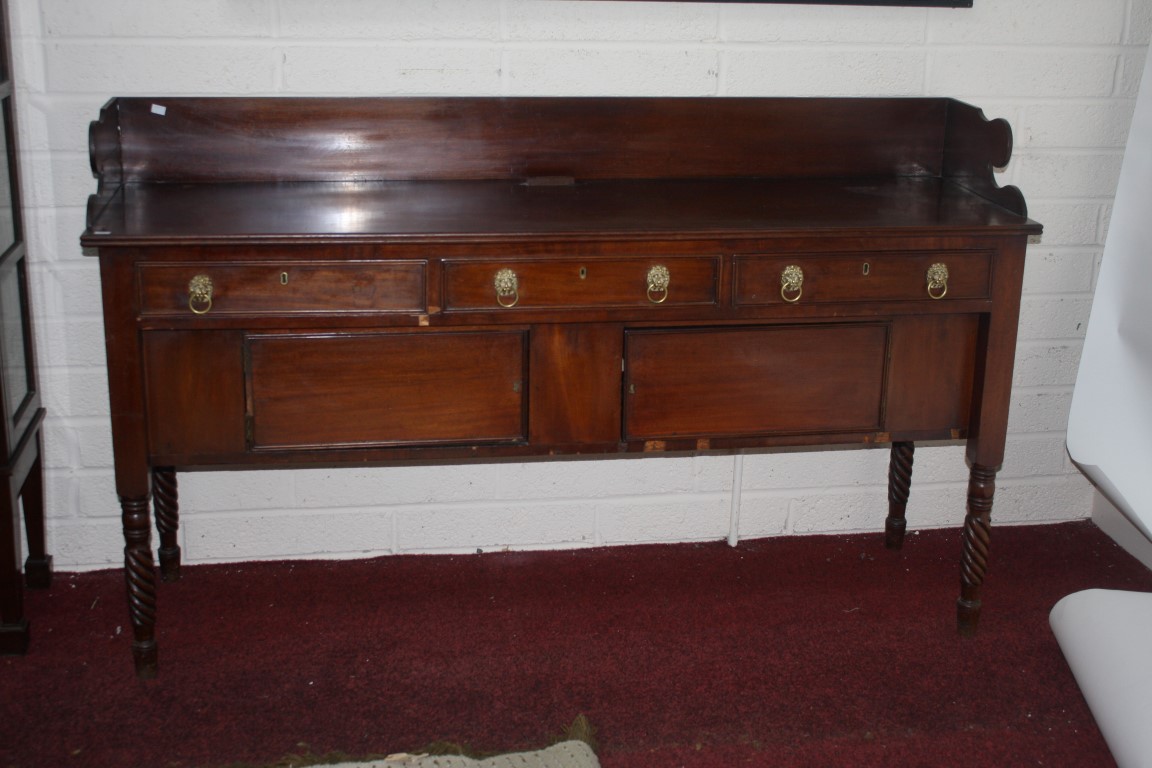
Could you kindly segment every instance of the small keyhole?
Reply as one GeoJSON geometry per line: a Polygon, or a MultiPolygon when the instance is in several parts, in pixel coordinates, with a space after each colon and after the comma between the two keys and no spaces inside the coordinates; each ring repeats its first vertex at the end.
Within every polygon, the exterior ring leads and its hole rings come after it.
{"type": "Polygon", "coordinates": [[[579,278],[582,280],[586,279],[587,275],[587,268],[582,266],[579,270],[579,278]]]}
{"type": "Polygon", "coordinates": [[[862,274],[867,277],[870,273],[870,263],[864,263],[862,269],[862,274]]]}
{"type": "Polygon", "coordinates": [[[282,272],[280,276],[280,285],[287,285],[289,280],[287,272],[282,272]]]}

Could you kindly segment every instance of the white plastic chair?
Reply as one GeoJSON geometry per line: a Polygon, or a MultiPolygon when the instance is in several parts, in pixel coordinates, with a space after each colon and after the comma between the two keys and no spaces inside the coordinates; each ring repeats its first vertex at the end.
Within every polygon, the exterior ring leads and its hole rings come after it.
{"type": "MultiPolygon", "coordinates": [[[[1152,541],[1152,55],[1148,57],[1128,142],[1074,394],[1067,433],[1067,451],[1076,465],[1137,530],[1152,541]]],[[[1060,600],[1051,611],[1050,624],[1115,760],[1121,768],[1152,767],[1152,594],[1095,589],[1075,593],[1060,600]]]]}

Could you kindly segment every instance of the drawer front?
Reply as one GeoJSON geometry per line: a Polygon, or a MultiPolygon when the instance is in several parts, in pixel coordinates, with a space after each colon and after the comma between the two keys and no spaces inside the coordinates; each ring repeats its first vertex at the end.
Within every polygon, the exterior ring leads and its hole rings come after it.
{"type": "Polygon", "coordinates": [[[421,261],[366,261],[349,262],[280,262],[141,264],[138,269],[141,310],[146,315],[182,316],[334,314],[357,313],[422,312],[425,306],[425,263],[421,261]]]}
{"type": "Polygon", "coordinates": [[[610,308],[617,307],[707,305],[717,304],[720,265],[720,256],[691,257],[674,256],[608,260],[586,259],[537,259],[494,261],[447,261],[444,270],[444,304],[446,310],[488,310],[610,308]]]}
{"type": "Polygon", "coordinates": [[[303,335],[248,335],[245,344],[250,449],[254,450],[523,442],[526,438],[526,334],[520,331],[488,332],[358,333],[303,335]]]}
{"type": "Polygon", "coordinates": [[[738,306],[795,303],[799,305],[829,302],[922,301],[989,298],[991,294],[991,252],[959,252],[866,253],[850,254],[740,254],[735,259],[735,300],[738,306]]]}
{"type": "Polygon", "coordinates": [[[626,346],[625,438],[629,439],[744,436],[878,430],[881,426],[888,327],[881,324],[836,325],[683,330],[638,330],[627,332],[626,346]]]}

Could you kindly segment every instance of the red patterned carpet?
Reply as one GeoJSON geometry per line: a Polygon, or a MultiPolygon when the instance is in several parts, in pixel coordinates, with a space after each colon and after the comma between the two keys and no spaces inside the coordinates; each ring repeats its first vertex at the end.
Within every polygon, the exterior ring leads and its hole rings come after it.
{"type": "Polygon", "coordinates": [[[910,534],[902,552],[885,551],[881,535],[766,538],[731,548],[722,543],[643,546],[560,552],[395,557],[364,561],[272,563],[185,567],[181,583],[160,585],[160,678],[146,683],[133,678],[121,573],[58,574],[50,591],[29,593],[25,606],[33,625],[32,652],[27,657],[0,659],[0,767],[178,768],[268,765],[294,753],[380,755],[448,739],[485,753],[542,747],[583,712],[596,729],[604,768],[711,768],[715,766],[901,766],[988,765],[1107,766],[1112,761],[1047,625],[1048,610],[1063,595],[1088,587],[1152,590],[1152,575],[1087,522],[996,529],[980,634],[965,641],[954,634],[960,534],[954,530],[910,534]]]}

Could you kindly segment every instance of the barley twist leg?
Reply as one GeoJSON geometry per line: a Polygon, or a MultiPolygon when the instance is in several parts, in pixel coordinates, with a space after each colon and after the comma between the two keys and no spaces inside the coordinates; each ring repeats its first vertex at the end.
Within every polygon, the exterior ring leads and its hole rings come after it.
{"type": "Polygon", "coordinates": [[[961,567],[961,593],[958,603],[958,630],[961,635],[969,636],[974,635],[977,629],[981,607],[980,591],[987,572],[989,555],[991,511],[995,492],[995,478],[997,470],[977,465],[971,467],[968,489],[967,511],[963,532],[963,553],[961,567]]]}
{"type": "Polygon", "coordinates": [[[125,540],[125,571],[129,611],[134,637],[132,650],[137,676],[141,678],[155,678],[157,671],[157,648],[155,640],[156,590],[154,567],[151,548],[149,500],[145,497],[134,499],[121,498],[123,527],[125,540]]]}
{"type": "Polygon", "coordinates": [[[179,514],[178,491],[176,472],[171,468],[155,468],[152,472],[153,503],[160,540],[159,557],[160,570],[162,579],[168,582],[177,581],[180,577],[181,551],[178,544],[179,514]]]}
{"type": "Polygon", "coordinates": [[[896,442],[892,444],[889,472],[889,511],[885,526],[885,546],[890,549],[900,549],[903,543],[906,526],[906,507],[908,502],[914,455],[914,442],[896,442]]]}

